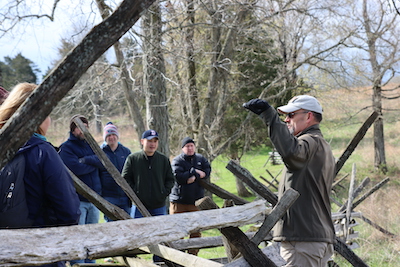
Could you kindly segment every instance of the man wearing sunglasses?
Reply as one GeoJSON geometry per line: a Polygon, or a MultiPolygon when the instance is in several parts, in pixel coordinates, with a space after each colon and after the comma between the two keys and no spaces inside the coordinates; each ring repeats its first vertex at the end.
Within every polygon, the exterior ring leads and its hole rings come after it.
{"type": "Polygon", "coordinates": [[[254,99],[242,105],[256,114],[266,123],[269,130],[269,135],[272,142],[284,161],[285,166],[279,187],[278,197],[280,198],[288,188],[292,188],[300,193],[300,196],[276,225],[273,232],[274,240],[281,243],[281,255],[286,261],[289,266],[325,267],[329,259],[333,254],[333,244],[335,240],[335,235],[331,215],[331,209],[329,197],[334,177],[335,165],[335,160],[329,145],[323,138],[319,125],[322,120],[322,107],[316,98],[306,95],[301,95],[293,98],[284,106],[278,107],[277,111],[269,105],[267,101],[259,99],[254,99]],[[278,112],[286,116],[283,123],[280,119],[278,112]]]}

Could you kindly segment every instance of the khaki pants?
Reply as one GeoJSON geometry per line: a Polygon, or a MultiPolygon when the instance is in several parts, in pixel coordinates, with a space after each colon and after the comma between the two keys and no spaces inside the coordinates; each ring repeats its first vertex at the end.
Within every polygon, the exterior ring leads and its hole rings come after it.
{"type": "Polygon", "coordinates": [[[327,243],[323,242],[295,242],[291,241],[289,242],[285,241],[281,243],[281,248],[280,253],[283,259],[287,262],[286,267],[326,267],[328,261],[333,254],[334,249],[332,244],[327,243]]]}
{"type": "MultiPolygon", "coordinates": [[[[169,214],[174,214],[188,212],[192,212],[199,211],[199,209],[194,205],[183,204],[171,202],[170,201],[169,214]]],[[[200,249],[189,249],[188,252],[190,254],[198,256],[197,255],[200,249]]],[[[201,237],[201,233],[199,232],[195,232],[197,233],[192,233],[190,234],[190,238],[196,238],[201,237]]]]}

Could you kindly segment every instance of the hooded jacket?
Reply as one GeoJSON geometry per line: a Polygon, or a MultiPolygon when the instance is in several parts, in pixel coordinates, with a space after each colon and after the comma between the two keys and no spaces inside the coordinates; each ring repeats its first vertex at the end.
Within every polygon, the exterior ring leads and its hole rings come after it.
{"type": "Polygon", "coordinates": [[[33,226],[41,227],[44,226],[69,225],[77,224],[80,216],[79,203],[79,199],[72,180],[69,173],[53,146],[49,143],[37,137],[31,137],[23,147],[17,152],[25,155],[25,175],[24,180],[25,184],[26,196],[30,218],[34,220],[33,226]]]}
{"type": "MultiPolygon", "coordinates": [[[[61,158],[69,169],[80,179],[93,190],[97,193],[101,195],[101,185],[99,172],[104,168],[102,164],[91,148],[89,144],[85,140],[81,140],[76,137],[70,132],[70,136],[68,140],[63,143],[60,147],[59,153],[61,158]]],[[[80,200],[85,202],[89,202],[87,199],[80,195],[79,196],[80,200]]]]}
{"type": "Polygon", "coordinates": [[[279,187],[279,199],[288,188],[292,188],[300,193],[299,197],[287,211],[283,218],[276,224],[273,235],[275,241],[290,241],[323,242],[334,243],[335,238],[334,229],[331,216],[330,194],[335,173],[335,159],[328,143],[324,140],[318,124],[313,125],[294,136],[289,131],[285,123],[280,120],[276,110],[271,107],[259,115],[269,128],[270,139],[281,156],[285,165],[279,187]]]}
{"type": "MultiPolygon", "coordinates": [[[[128,198],[124,191],[121,188],[115,181],[112,176],[108,173],[105,169],[100,172],[100,176],[102,187],[102,197],[128,198]]],[[[125,162],[127,157],[131,154],[131,151],[120,143],[118,143],[118,146],[115,151],[112,151],[110,147],[104,142],[101,146],[102,149],[108,157],[113,164],[118,170],[121,173],[125,162]]]]}
{"type": "Polygon", "coordinates": [[[170,193],[175,181],[170,162],[168,158],[163,154],[157,151],[156,151],[152,157],[148,157],[143,150],[142,150],[129,155],[125,163],[122,173],[123,178],[125,178],[143,204],[148,209],[156,209],[165,206],[166,198],[170,193]]]}
{"type": "Polygon", "coordinates": [[[194,205],[196,200],[204,197],[204,188],[199,184],[197,180],[200,179],[196,171],[196,169],[204,171],[206,175],[203,179],[207,179],[211,172],[211,167],[207,159],[200,154],[194,154],[193,156],[189,156],[183,153],[174,158],[172,162],[172,167],[176,180],[171,192],[170,197],[170,201],[183,204],[187,204],[194,205]],[[189,184],[188,185],[187,180],[194,175],[197,179],[193,183],[189,184]]]}

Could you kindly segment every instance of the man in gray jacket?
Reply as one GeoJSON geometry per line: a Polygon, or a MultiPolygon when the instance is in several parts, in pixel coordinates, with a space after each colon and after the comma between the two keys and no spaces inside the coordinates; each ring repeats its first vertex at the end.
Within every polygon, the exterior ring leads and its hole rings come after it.
{"type": "Polygon", "coordinates": [[[281,242],[281,255],[287,262],[287,266],[296,266],[319,267],[326,266],[327,262],[333,253],[333,244],[335,240],[333,223],[331,217],[330,195],[335,169],[335,160],[329,145],[323,138],[319,125],[322,119],[322,107],[316,98],[306,95],[300,95],[291,99],[287,105],[278,107],[278,112],[268,104],[268,102],[260,99],[253,99],[243,105],[243,106],[261,117],[269,129],[269,135],[272,142],[284,161],[285,167],[280,183],[278,197],[280,198],[288,188],[292,188],[300,193],[299,197],[275,227],[273,235],[275,241],[281,242]],[[287,115],[283,123],[280,119],[278,113],[287,115]]]}

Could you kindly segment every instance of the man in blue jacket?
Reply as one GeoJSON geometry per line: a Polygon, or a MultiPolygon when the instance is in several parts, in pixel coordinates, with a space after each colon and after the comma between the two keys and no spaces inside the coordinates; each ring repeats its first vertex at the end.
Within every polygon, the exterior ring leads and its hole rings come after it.
{"type": "MultiPolygon", "coordinates": [[[[59,153],[66,166],[80,179],[93,190],[97,193],[101,195],[101,185],[99,173],[104,167],[89,145],[86,141],[81,131],[77,126],[74,121],[75,118],[80,119],[85,126],[89,128],[88,119],[81,115],[76,115],[71,118],[70,125],[70,138],[61,145],[59,153]]],[[[98,223],[100,211],[91,202],[79,194],[81,215],[80,217],[79,224],[91,224],[98,223]]],[[[94,260],[85,259],[84,261],[73,261],[71,265],[75,263],[95,263],[94,260]]]]}
{"type": "MultiPolygon", "coordinates": [[[[116,126],[112,122],[108,122],[104,128],[104,132],[103,136],[105,142],[101,146],[102,149],[120,173],[122,170],[126,159],[131,153],[130,149],[122,145],[119,141],[119,133],[116,126]]],[[[108,171],[104,169],[100,174],[101,181],[102,187],[102,195],[104,199],[126,211],[129,215],[131,211],[131,201],[125,193],[121,188],[115,181],[108,171]]],[[[106,221],[112,221],[106,216],[104,216],[106,221]]]]}

